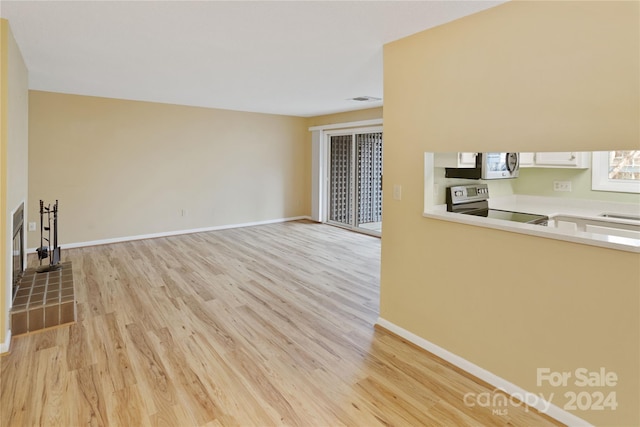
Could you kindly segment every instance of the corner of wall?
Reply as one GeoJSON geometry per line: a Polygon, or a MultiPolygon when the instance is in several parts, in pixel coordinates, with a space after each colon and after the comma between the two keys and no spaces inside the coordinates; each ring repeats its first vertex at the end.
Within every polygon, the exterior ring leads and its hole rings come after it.
{"type": "Polygon", "coordinates": [[[0,201],[3,207],[0,211],[0,284],[2,284],[0,291],[0,342],[3,346],[3,351],[6,337],[9,335],[7,319],[8,311],[8,305],[6,299],[4,290],[6,282],[7,260],[7,219],[6,210],[7,184],[6,180],[7,176],[6,160],[7,150],[7,116],[8,96],[7,92],[8,86],[8,22],[4,19],[0,19],[0,201]]]}
{"type": "Polygon", "coordinates": [[[12,270],[11,265],[13,213],[17,207],[27,199],[28,141],[28,71],[18,44],[12,34],[9,22],[4,19],[0,23],[1,27],[0,80],[0,181],[0,198],[2,207],[0,217],[0,276],[2,281],[0,285],[0,344],[8,346],[10,335],[9,313],[12,294],[12,270]]]}

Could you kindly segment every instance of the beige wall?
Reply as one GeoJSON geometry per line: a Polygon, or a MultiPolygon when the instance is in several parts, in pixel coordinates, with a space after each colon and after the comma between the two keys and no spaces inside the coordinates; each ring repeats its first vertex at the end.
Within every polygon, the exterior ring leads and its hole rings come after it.
{"type": "MultiPolygon", "coordinates": [[[[61,243],[73,243],[294,217],[309,214],[309,146],[305,119],[292,117],[221,110],[31,91],[29,110],[30,147],[29,152],[29,221],[39,221],[37,208],[40,198],[50,203],[59,198],[60,208],[59,232],[61,243]]],[[[29,236],[29,247],[39,246],[39,233],[31,232],[29,236]]]]}
{"type": "Polygon", "coordinates": [[[0,22],[1,44],[1,88],[0,92],[1,102],[1,158],[0,174],[2,182],[0,196],[2,203],[2,216],[0,222],[2,228],[1,243],[0,277],[2,281],[0,293],[0,343],[8,345],[5,341],[9,327],[8,315],[11,300],[12,278],[12,213],[21,203],[26,202],[27,194],[28,144],[28,73],[19,48],[14,39],[8,22],[2,18],[0,22]]]}
{"type": "Polygon", "coordinates": [[[384,46],[384,96],[385,168],[384,229],[382,241],[381,316],[533,393],[556,394],[551,403],[564,407],[566,390],[585,391],[578,387],[558,388],[536,385],[536,368],[571,371],[583,367],[593,370],[603,367],[618,374],[619,382],[615,389],[619,405],[615,411],[578,411],[573,413],[597,425],[638,425],[640,393],[640,255],[630,253],[423,218],[423,152],[430,151],[543,151],[639,149],[639,14],[637,2],[511,2],[384,46]],[[402,185],[402,200],[394,200],[390,194],[394,184],[402,185]]]}

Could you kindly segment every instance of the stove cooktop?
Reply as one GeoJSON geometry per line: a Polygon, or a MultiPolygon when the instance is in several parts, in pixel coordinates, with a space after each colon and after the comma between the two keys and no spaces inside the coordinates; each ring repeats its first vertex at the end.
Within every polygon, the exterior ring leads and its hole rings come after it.
{"type": "Polygon", "coordinates": [[[461,213],[470,215],[487,217],[490,218],[524,223],[541,224],[546,224],[548,217],[541,215],[517,212],[492,209],[481,209],[483,210],[461,212],[461,213]]]}

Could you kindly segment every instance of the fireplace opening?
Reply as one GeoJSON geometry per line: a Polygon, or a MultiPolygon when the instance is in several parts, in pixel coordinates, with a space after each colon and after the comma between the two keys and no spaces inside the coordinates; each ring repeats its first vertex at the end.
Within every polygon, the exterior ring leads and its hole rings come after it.
{"type": "Polygon", "coordinates": [[[24,261],[24,203],[22,203],[14,213],[13,216],[13,236],[12,251],[13,269],[12,274],[13,296],[14,296],[21,278],[23,275],[25,270],[24,261]]]}

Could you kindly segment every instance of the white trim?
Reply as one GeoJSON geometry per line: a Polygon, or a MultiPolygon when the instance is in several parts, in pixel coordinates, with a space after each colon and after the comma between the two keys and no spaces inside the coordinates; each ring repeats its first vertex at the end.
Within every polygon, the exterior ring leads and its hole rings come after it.
{"type": "Polygon", "coordinates": [[[329,163],[327,158],[328,152],[327,133],[335,134],[337,132],[326,132],[329,131],[345,131],[349,132],[357,130],[356,128],[370,128],[374,126],[378,126],[382,127],[383,118],[351,122],[330,124],[311,127],[307,129],[312,133],[312,149],[311,167],[312,171],[311,194],[311,220],[325,223],[327,219],[327,203],[328,169],[329,163]]]}
{"type": "Polygon", "coordinates": [[[358,121],[353,122],[339,123],[325,125],[315,126],[308,128],[309,131],[317,131],[315,130],[323,131],[335,129],[344,129],[354,127],[365,127],[383,124],[383,119],[382,118],[378,119],[374,119],[358,121]]]}
{"type": "MultiPolygon", "coordinates": [[[[332,136],[345,135],[352,135],[352,158],[356,159],[356,150],[355,139],[356,135],[367,133],[383,132],[382,120],[379,119],[365,121],[345,123],[335,125],[333,130],[314,130],[313,135],[317,135],[319,145],[318,149],[322,155],[317,157],[323,161],[321,165],[317,166],[313,163],[312,168],[319,171],[320,175],[316,178],[322,184],[317,195],[314,193],[313,197],[318,197],[321,208],[318,216],[321,222],[341,227],[349,230],[371,235],[377,237],[381,237],[381,233],[376,231],[368,230],[348,224],[333,221],[328,218],[328,213],[330,205],[330,199],[331,147],[330,140],[332,136]],[[368,123],[372,124],[368,126],[362,126],[368,123]]],[[[356,199],[352,197],[352,204],[351,209],[353,218],[357,217],[356,199]]],[[[352,182],[356,182],[356,178],[357,168],[352,168],[352,182]]]]}
{"type": "Polygon", "coordinates": [[[311,219],[318,222],[322,222],[325,216],[322,196],[325,192],[325,181],[321,178],[326,175],[325,169],[326,167],[326,153],[324,149],[323,132],[318,130],[312,132],[312,165],[311,208],[311,219]]]}
{"type": "Polygon", "coordinates": [[[0,354],[8,353],[10,348],[11,340],[12,336],[11,329],[6,330],[6,337],[4,342],[0,343],[0,354]]]}
{"type": "Polygon", "coordinates": [[[597,191],[605,191],[631,193],[640,193],[640,182],[629,180],[613,180],[608,178],[609,166],[609,155],[610,151],[599,151],[592,153],[592,190],[597,191]]]}
{"type": "Polygon", "coordinates": [[[329,142],[328,138],[332,136],[345,135],[350,135],[355,136],[359,134],[381,132],[383,132],[383,125],[371,125],[373,126],[356,127],[346,128],[342,128],[331,130],[326,130],[323,134],[327,143],[329,142]]]}
{"type": "MultiPolygon", "coordinates": [[[[404,329],[385,319],[379,317],[376,324],[381,327],[401,337],[423,349],[439,357],[478,378],[503,391],[511,396],[526,396],[532,394],[518,386],[439,346],[404,329]]],[[[586,421],[572,414],[549,402],[538,398],[535,401],[539,403],[533,407],[543,413],[569,426],[593,426],[586,421]]]]}
{"type": "MultiPolygon", "coordinates": [[[[149,239],[179,235],[213,231],[262,225],[308,219],[312,219],[308,216],[299,216],[269,220],[235,224],[208,227],[193,229],[181,230],[140,235],[120,237],[108,239],[89,241],[60,245],[67,249],[77,248],[117,243],[139,240],[149,239]]],[[[27,252],[34,252],[36,248],[29,248],[27,252]]]]}

